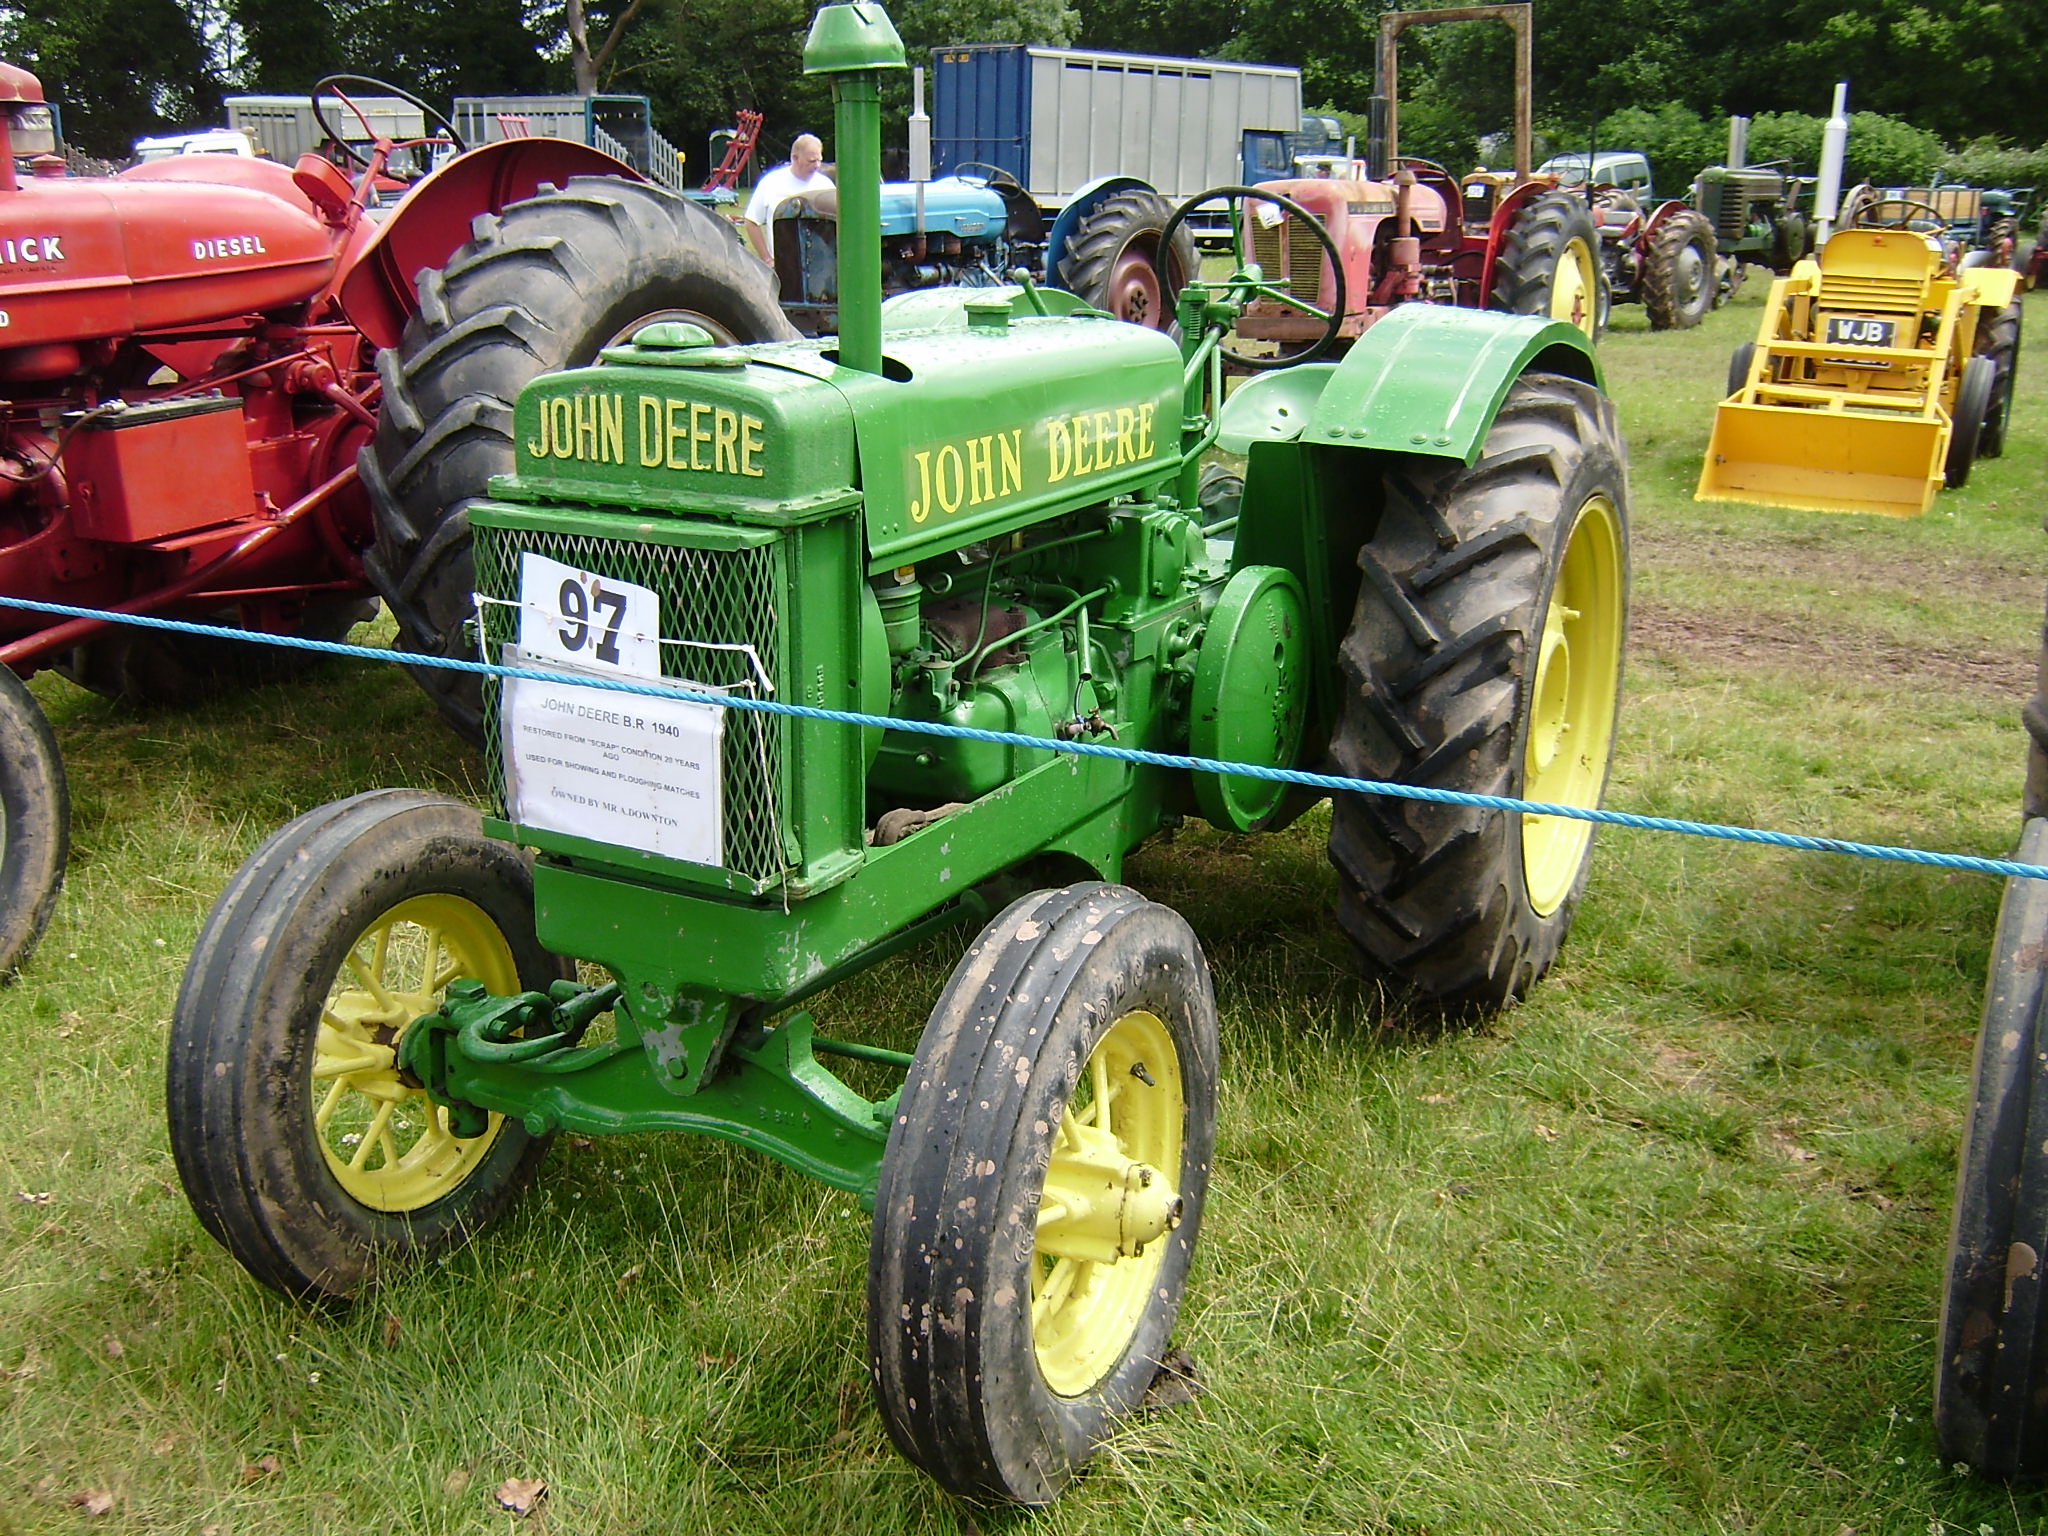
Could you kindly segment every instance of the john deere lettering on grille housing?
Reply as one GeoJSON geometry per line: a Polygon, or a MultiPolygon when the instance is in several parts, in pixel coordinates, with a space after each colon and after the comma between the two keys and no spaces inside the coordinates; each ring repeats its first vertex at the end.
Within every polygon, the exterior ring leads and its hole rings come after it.
{"type": "Polygon", "coordinates": [[[748,478],[764,477],[764,421],[722,405],[666,396],[638,395],[630,412],[625,394],[558,395],[542,402],[537,415],[537,434],[524,440],[525,455],[534,460],[557,459],[737,475],[748,478]]]}

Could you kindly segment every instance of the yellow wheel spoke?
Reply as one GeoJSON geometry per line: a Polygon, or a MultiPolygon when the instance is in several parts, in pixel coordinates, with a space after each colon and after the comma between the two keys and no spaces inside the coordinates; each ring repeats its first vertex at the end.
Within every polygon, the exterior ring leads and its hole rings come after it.
{"type": "Polygon", "coordinates": [[[307,1087],[326,1165],[351,1198],[374,1210],[402,1213],[419,1210],[443,1198],[486,1167],[504,1125],[494,1114],[478,1137],[457,1138],[445,1110],[399,1078],[391,1036],[438,1007],[447,983],[459,977],[476,977],[494,994],[519,992],[522,980],[510,944],[490,916],[463,896],[429,892],[400,902],[363,930],[347,954],[328,994],[307,1087]]]}
{"type": "Polygon", "coordinates": [[[348,1086],[345,1081],[335,1081],[330,1087],[315,1114],[315,1129],[324,1132],[343,1094],[347,1091],[348,1086]]]}
{"type": "Polygon", "coordinates": [[[1111,1131],[1108,1052],[1098,1048],[1091,1059],[1090,1066],[1094,1089],[1093,1122],[1098,1130],[1111,1131]]]}
{"type": "Polygon", "coordinates": [[[361,984],[376,1000],[379,1007],[388,1017],[395,1011],[396,1001],[383,982],[384,939],[389,936],[387,930],[379,934],[376,959],[367,967],[361,956],[352,949],[345,963],[361,984]]]}
{"type": "Polygon", "coordinates": [[[363,1134],[348,1164],[350,1169],[359,1171],[364,1168],[369,1153],[382,1136],[393,1107],[391,1103],[387,1101],[379,1104],[370,1126],[363,1134]]]}

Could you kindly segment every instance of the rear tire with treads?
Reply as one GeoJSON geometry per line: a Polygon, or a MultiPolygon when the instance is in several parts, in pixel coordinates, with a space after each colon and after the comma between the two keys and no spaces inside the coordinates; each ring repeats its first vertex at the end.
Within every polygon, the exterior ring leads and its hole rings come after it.
{"type": "MultiPolygon", "coordinates": [[[[494,476],[515,469],[512,414],[519,391],[539,374],[592,362],[600,349],[654,318],[701,323],[722,339],[744,342],[797,339],[776,298],[772,274],[715,215],[657,186],[581,176],[566,185],[474,220],[472,236],[441,270],[421,277],[418,313],[409,321],[401,344],[377,359],[383,395],[378,431],[359,461],[376,515],[376,542],[365,557],[366,571],[398,621],[401,648],[432,656],[473,657],[463,643],[464,624],[472,615],[473,572],[468,510],[494,476]]],[[[475,675],[418,667],[413,674],[457,730],[475,742],[482,738],[480,691],[475,675]]]]}
{"type": "Polygon", "coordinates": [[[1643,273],[1643,300],[1653,331],[1696,327],[1713,307],[1717,285],[1717,247],[1713,227],[1702,214],[1692,210],[1679,210],[1668,217],[1651,238],[1643,273]]]}
{"type": "MultiPolygon", "coordinates": [[[[2048,1317],[2043,1308],[2043,1254],[2048,1251],[2048,1020],[2048,976],[2037,956],[2048,935],[2048,883],[2011,877],[2002,901],[1973,1072],[1972,1100],[1959,1163],[1957,1196],[1943,1297],[1934,1418],[1942,1457],[1996,1478],[2036,1478],[2048,1473],[2048,1317]]],[[[2027,819],[2015,858],[2030,863],[2048,862],[2048,820],[2036,814],[2027,819]]]]}
{"type": "Polygon", "coordinates": [[[1598,232],[1586,202],[1572,193],[1557,191],[1535,197],[1519,211],[1497,254],[1490,307],[1511,313],[1548,316],[1575,325],[1592,340],[1598,336],[1605,303],[1605,283],[1598,232]]]}
{"type": "Polygon", "coordinates": [[[1162,248],[1160,237],[1174,214],[1174,205],[1157,193],[1133,190],[1108,197],[1082,219],[1063,251],[1053,253],[1053,269],[1058,285],[1120,319],[1152,329],[1167,330],[1174,324],[1176,299],[1181,288],[1198,270],[1198,258],[1191,230],[1184,222],[1175,230],[1171,242],[1162,248]]]}
{"type": "Polygon", "coordinates": [[[0,983],[11,980],[36,946],[54,910],[68,859],[69,806],[68,787],[57,743],[44,715],[28,688],[11,669],[0,667],[0,983]]]}
{"type": "MultiPolygon", "coordinates": [[[[52,658],[52,668],[77,685],[102,696],[131,704],[189,705],[231,688],[263,685],[291,679],[326,657],[318,653],[261,643],[117,624],[52,658]]],[[[354,626],[375,617],[376,603],[365,598],[309,604],[287,632],[296,638],[333,642],[345,641],[354,626]]],[[[235,628],[235,613],[202,615],[194,620],[235,628]]]]}
{"type": "MultiPolygon", "coordinates": [[[[1331,751],[1345,776],[1593,807],[1607,779],[1619,702],[1627,591],[1627,464],[1611,401],[1591,385],[1554,375],[1526,375],[1511,388],[1475,464],[1409,458],[1392,461],[1378,530],[1359,556],[1364,576],[1351,629],[1339,651],[1344,690],[1331,751]]],[[[1590,823],[1360,794],[1335,795],[1329,853],[1340,877],[1340,920],[1373,975],[1432,1010],[1454,1018],[1490,1012],[1517,1000],[1554,962],[1590,865],[1590,823]]]]}
{"type": "Polygon", "coordinates": [[[2003,455],[2012,408],[2021,340],[2022,304],[2016,299],[1995,316],[1980,321],[1974,355],[1990,358],[1994,369],[1994,380],[1977,451],[1979,458],[1994,458],[2003,455]]]}

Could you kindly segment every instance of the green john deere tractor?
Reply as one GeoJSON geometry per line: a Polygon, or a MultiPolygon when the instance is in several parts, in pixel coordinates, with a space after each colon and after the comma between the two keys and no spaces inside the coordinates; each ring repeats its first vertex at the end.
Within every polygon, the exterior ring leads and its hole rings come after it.
{"type": "MultiPolygon", "coordinates": [[[[1035,746],[1094,743],[1593,806],[1606,784],[1620,692],[1628,552],[1625,451],[1583,332],[1547,319],[1415,305],[1383,318],[1340,362],[1268,373],[1224,401],[1217,341],[1264,282],[1255,268],[1184,294],[1181,343],[1028,287],[879,298],[879,78],[904,55],[878,4],[821,8],[805,64],[835,82],[841,174],[842,336],[727,346],[687,319],[648,323],[590,367],[536,378],[516,403],[517,470],[471,510],[481,654],[520,671],[485,686],[496,814],[412,790],[372,792],[310,812],[279,832],[232,880],[199,938],[178,1004],[167,1079],[172,1139],[184,1186],[205,1225],[258,1280],[295,1296],[333,1300],[474,1237],[536,1168],[551,1134],[683,1130],[727,1138],[855,1194],[873,1210],[867,1357],[880,1411],[903,1454],[963,1496],[1050,1501],[1158,1370],[1194,1256],[1212,1158],[1220,1042],[1208,963],[1184,919],[1117,881],[1130,850],[1188,815],[1247,832],[1288,822],[1314,798],[1272,781],[1035,746]],[[804,1004],[863,967],[959,923],[978,927],[911,1055],[828,1035],[804,1004]],[[1241,493],[1204,495],[1204,457],[1217,445],[1243,456],[1241,493]],[[892,1083],[870,1099],[827,1064],[851,1060],[892,1083]]],[[[1387,987],[1454,1016],[1500,1009],[1552,964],[1587,876],[1592,829],[1578,820],[1342,793],[1329,834],[1344,927],[1387,987]]]]}

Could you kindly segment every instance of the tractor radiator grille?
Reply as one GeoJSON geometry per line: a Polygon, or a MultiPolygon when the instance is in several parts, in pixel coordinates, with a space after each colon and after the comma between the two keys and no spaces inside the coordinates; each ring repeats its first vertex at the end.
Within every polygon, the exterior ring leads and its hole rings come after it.
{"type": "Polygon", "coordinates": [[[1291,215],[1268,227],[1248,209],[1246,215],[1252,234],[1252,256],[1262,269],[1268,282],[1284,286],[1290,294],[1311,304],[1317,303],[1320,294],[1325,254],[1320,242],[1305,232],[1295,239],[1291,215]]]}
{"type": "MultiPolygon", "coordinates": [[[[517,641],[521,554],[530,552],[589,572],[652,589],[660,597],[661,675],[712,689],[762,698],[780,690],[778,595],[783,581],[781,542],[734,550],[708,550],[595,538],[554,532],[477,526],[474,541],[482,655],[495,660],[517,641]]],[[[774,884],[795,863],[785,846],[781,805],[785,717],[746,710],[728,710],[724,719],[722,778],[724,867],[758,890],[774,884]]],[[[498,742],[500,683],[485,679],[486,740],[498,742]]],[[[508,811],[502,754],[489,753],[492,794],[502,815],[508,811]]]]}
{"type": "Polygon", "coordinates": [[[1893,277],[1824,273],[1817,302],[1822,310],[1867,313],[1917,315],[1922,309],[1925,290],[1921,282],[1893,277]]]}

